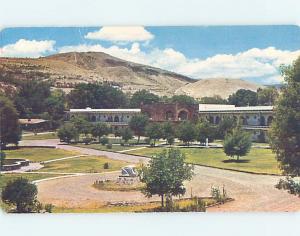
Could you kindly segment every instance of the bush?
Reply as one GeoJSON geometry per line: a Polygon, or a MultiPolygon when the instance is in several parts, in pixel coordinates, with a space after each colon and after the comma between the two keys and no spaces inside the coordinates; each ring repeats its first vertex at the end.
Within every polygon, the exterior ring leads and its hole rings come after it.
{"type": "Polygon", "coordinates": [[[103,146],[109,143],[109,139],[105,136],[101,138],[100,141],[100,142],[103,146]]]}
{"type": "Polygon", "coordinates": [[[4,203],[15,205],[16,207],[16,211],[19,213],[23,213],[32,212],[36,205],[37,201],[36,199],[37,195],[37,188],[35,184],[30,183],[28,179],[22,178],[18,178],[16,179],[8,182],[6,186],[4,188],[2,194],[2,199],[4,203]]]}
{"type": "Polygon", "coordinates": [[[112,149],[112,145],[113,144],[109,143],[107,144],[106,145],[107,150],[108,149],[112,149]]]}
{"type": "Polygon", "coordinates": [[[110,168],[110,164],[107,162],[103,164],[103,168],[105,169],[109,169],[110,168]]]}
{"type": "Polygon", "coordinates": [[[211,195],[214,200],[216,200],[216,202],[221,203],[225,203],[225,202],[227,198],[227,194],[225,189],[223,185],[222,192],[220,191],[219,187],[211,187],[211,195]]]}
{"type": "Polygon", "coordinates": [[[275,185],[276,188],[281,189],[288,190],[289,193],[292,194],[300,196],[300,182],[297,182],[290,177],[286,177],[286,179],[285,180],[281,179],[279,180],[278,184],[275,185]]]}
{"type": "Polygon", "coordinates": [[[54,206],[51,204],[46,204],[45,207],[45,211],[49,213],[52,213],[54,206]]]}

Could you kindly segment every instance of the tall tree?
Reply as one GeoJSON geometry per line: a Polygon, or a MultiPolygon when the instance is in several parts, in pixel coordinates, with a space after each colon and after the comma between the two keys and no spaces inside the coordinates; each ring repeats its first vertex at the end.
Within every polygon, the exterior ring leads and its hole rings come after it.
{"type": "Polygon", "coordinates": [[[229,96],[228,100],[229,104],[235,105],[238,106],[256,106],[257,104],[257,93],[253,91],[244,89],[239,89],[237,92],[229,96]]]}
{"type": "Polygon", "coordinates": [[[277,99],[279,95],[278,90],[274,87],[268,87],[266,88],[261,88],[257,90],[258,104],[259,105],[274,105],[276,100],[277,99]]]}
{"type": "Polygon", "coordinates": [[[200,104],[226,104],[228,103],[226,99],[224,99],[220,96],[218,95],[216,95],[212,97],[202,97],[199,101],[200,104]]]}
{"type": "Polygon", "coordinates": [[[276,154],[277,160],[279,161],[281,169],[283,170],[285,174],[296,176],[300,176],[300,56],[292,66],[286,66],[282,67],[282,74],[284,77],[285,83],[282,89],[274,110],[274,119],[271,126],[270,139],[272,148],[276,154]]]}
{"type": "Polygon", "coordinates": [[[155,146],[156,140],[160,139],[162,136],[161,126],[159,124],[155,123],[150,123],[146,128],[146,136],[150,138],[152,141],[153,139],[153,146],[155,146]]]}
{"type": "Polygon", "coordinates": [[[26,81],[20,84],[19,87],[19,91],[15,99],[15,103],[18,111],[19,111],[20,115],[20,117],[25,118],[30,118],[33,116],[35,116],[44,112],[47,110],[46,101],[51,94],[50,89],[50,84],[47,82],[43,82],[36,80],[26,80],[26,81]]]}
{"type": "Polygon", "coordinates": [[[233,130],[237,125],[237,121],[236,121],[232,118],[227,116],[223,118],[218,125],[217,130],[217,136],[222,139],[224,139],[227,134],[232,132],[233,130]]]}
{"type": "Polygon", "coordinates": [[[8,98],[4,97],[0,97],[0,144],[3,149],[7,144],[12,143],[17,145],[19,141],[21,138],[21,132],[18,121],[18,115],[16,110],[13,104],[8,98]]]}
{"type": "Polygon", "coordinates": [[[185,156],[177,149],[171,149],[167,151],[165,150],[161,153],[151,159],[148,166],[143,166],[140,171],[140,177],[142,182],[146,184],[145,188],[143,191],[147,197],[151,197],[153,195],[159,195],[161,198],[161,206],[164,207],[164,199],[166,195],[172,201],[172,196],[176,196],[184,194],[186,190],[184,186],[183,182],[187,180],[191,180],[193,173],[193,167],[185,163],[184,164],[185,156]]]}
{"type": "Polygon", "coordinates": [[[60,127],[57,134],[61,141],[63,141],[67,143],[70,143],[72,139],[77,140],[78,140],[79,132],[77,128],[76,128],[74,124],[70,123],[66,123],[60,127]]]}
{"type": "Polygon", "coordinates": [[[159,96],[156,95],[146,90],[142,90],[135,92],[132,96],[130,100],[130,107],[135,108],[139,108],[142,102],[144,104],[149,104],[159,102],[160,100],[159,96]]]}
{"type": "Polygon", "coordinates": [[[195,125],[193,123],[186,121],[185,121],[178,126],[177,131],[177,137],[186,144],[189,145],[190,142],[194,141],[196,136],[196,132],[195,125]]]}
{"type": "Polygon", "coordinates": [[[131,129],[127,127],[125,128],[121,131],[121,133],[122,139],[126,142],[124,143],[128,143],[129,140],[133,138],[133,133],[131,129]]]}
{"type": "Polygon", "coordinates": [[[135,135],[139,136],[138,137],[138,144],[140,140],[140,136],[141,136],[145,134],[146,125],[147,127],[149,120],[148,116],[141,114],[140,114],[132,117],[129,123],[129,127],[134,131],[135,135]]]}
{"type": "Polygon", "coordinates": [[[216,134],[216,128],[213,126],[207,121],[202,121],[204,122],[199,122],[196,126],[196,140],[203,144],[204,143],[206,142],[206,137],[208,140],[208,142],[212,142],[215,138],[216,134]]]}
{"type": "Polygon", "coordinates": [[[171,102],[174,103],[179,103],[189,105],[196,104],[196,100],[192,97],[187,95],[174,95],[173,97],[172,95],[171,102]]]}
{"type": "Polygon", "coordinates": [[[114,108],[121,108],[127,106],[127,98],[125,94],[119,89],[113,87],[106,83],[102,84],[98,83],[94,84],[88,83],[90,84],[79,84],[67,95],[68,104],[70,108],[84,108],[89,107],[97,109],[114,108]]]}
{"type": "Polygon", "coordinates": [[[241,156],[246,156],[249,152],[252,144],[250,135],[248,133],[237,128],[231,133],[233,134],[229,134],[225,137],[224,144],[224,151],[227,156],[234,157],[232,158],[237,157],[237,162],[241,156]]]}
{"type": "Polygon", "coordinates": [[[99,143],[101,138],[104,134],[105,135],[109,134],[110,128],[106,123],[100,123],[102,122],[98,123],[97,123],[92,126],[91,133],[93,137],[98,137],[99,143]]]}

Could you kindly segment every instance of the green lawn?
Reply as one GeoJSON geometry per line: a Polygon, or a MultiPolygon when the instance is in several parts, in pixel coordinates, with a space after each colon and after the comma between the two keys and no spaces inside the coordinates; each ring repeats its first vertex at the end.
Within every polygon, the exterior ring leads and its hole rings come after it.
{"type": "MultiPolygon", "coordinates": [[[[204,165],[209,166],[229,169],[233,170],[246,171],[258,173],[277,174],[281,173],[278,166],[275,156],[270,149],[262,149],[252,148],[249,154],[245,157],[240,157],[241,161],[239,162],[232,161],[224,154],[223,149],[219,148],[183,148],[179,149],[186,155],[186,160],[188,163],[204,165]]],[[[133,154],[151,157],[152,156],[162,151],[165,148],[146,148],[142,149],[133,151],[129,151],[128,154],[133,154]]]]}
{"type": "Polygon", "coordinates": [[[29,136],[25,135],[27,136],[22,136],[22,140],[38,140],[53,139],[58,139],[57,134],[55,133],[45,133],[47,134],[28,135],[29,136]]]}
{"type": "Polygon", "coordinates": [[[68,151],[60,149],[48,148],[18,148],[20,149],[11,150],[7,150],[5,151],[7,160],[9,158],[22,158],[27,159],[31,161],[38,162],[55,159],[71,156],[77,155],[81,155],[77,152],[73,151],[68,151]]]}
{"type": "Polygon", "coordinates": [[[121,161],[109,159],[105,157],[95,156],[87,156],[85,157],[81,157],[53,162],[44,164],[43,168],[38,171],[43,172],[53,172],[76,173],[102,173],[100,172],[119,170],[124,166],[128,165],[128,162],[121,161]],[[109,167],[108,169],[104,169],[104,163],[109,163],[109,167]]]}
{"type": "Polygon", "coordinates": [[[85,148],[89,148],[97,150],[106,151],[112,151],[117,152],[119,151],[133,149],[138,147],[140,146],[126,146],[116,145],[112,145],[112,148],[110,149],[105,146],[107,145],[96,144],[95,143],[87,145],[83,144],[76,144],[72,145],[75,146],[85,148]]]}

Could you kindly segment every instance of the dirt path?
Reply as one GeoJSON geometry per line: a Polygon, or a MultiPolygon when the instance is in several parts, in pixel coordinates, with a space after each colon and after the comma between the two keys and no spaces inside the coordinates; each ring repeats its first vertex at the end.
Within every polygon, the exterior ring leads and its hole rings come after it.
{"type": "MultiPolygon", "coordinates": [[[[222,212],[231,211],[229,212],[268,211],[300,211],[300,198],[290,194],[282,190],[277,190],[274,186],[280,177],[276,176],[251,174],[206,167],[195,166],[195,175],[192,180],[186,184],[187,188],[187,196],[193,195],[206,196],[210,196],[210,192],[211,186],[217,186],[221,187],[224,185],[229,197],[236,199],[219,207],[208,208],[208,211],[213,212],[217,211],[222,212]]],[[[47,203],[49,202],[63,206],[76,207],[74,206],[86,207],[89,205],[100,205],[106,202],[123,201],[130,201],[139,202],[150,201],[139,192],[118,192],[100,191],[92,187],[93,182],[102,178],[111,179],[115,179],[118,174],[114,173],[109,174],[104,174],[79,176],[67,178],[50,180],[38,183],[39,193],[39,199],[43,202],[47,203]]],[[[114,153],[64,145],[58,145],[57,141],[51,140],[45,143],[44,139],[40,145],[51,144],[66,150],[76,150],[83,154],[96,155],[104,155],[113,159],[124,160],[132,162],[147,161],[147,158],[118,153],[114,153]]],[[[36,140],[34,145],[37,145],[36,140]]]]}

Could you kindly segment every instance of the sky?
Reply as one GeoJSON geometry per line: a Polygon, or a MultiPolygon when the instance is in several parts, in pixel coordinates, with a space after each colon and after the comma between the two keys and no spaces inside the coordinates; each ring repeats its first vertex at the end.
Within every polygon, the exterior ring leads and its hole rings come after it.
{"type": "Polygon", "coordinates": [[[30,27],[0,28],[0,57],[28,57],[35,58],[58,53],[78,51],[78,52],[95,51],[103,52],[119,58],[168,70],[188,76],[195,79],[206,79],[222,77],[231,78],[239,78],[261,84],[279,84],[283,79],[280,74],[280,64],[290,65],[300,54],[300,26],[286,25],[275,25],[273,26],[211,26],[151,27],[135,26],[119,27],[115,26],[93,27],[30,27]]]}

